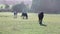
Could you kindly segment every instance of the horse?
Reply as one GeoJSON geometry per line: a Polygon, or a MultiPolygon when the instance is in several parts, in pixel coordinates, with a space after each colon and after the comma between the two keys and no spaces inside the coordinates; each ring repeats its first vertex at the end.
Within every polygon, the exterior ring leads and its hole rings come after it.
{"type": "Polygon", "coordinates": [[[25,18],[28,19],[28,17],[27,13],[22,13],[22,15],[20,15],[24,18],[23,19],[25,18]]]}

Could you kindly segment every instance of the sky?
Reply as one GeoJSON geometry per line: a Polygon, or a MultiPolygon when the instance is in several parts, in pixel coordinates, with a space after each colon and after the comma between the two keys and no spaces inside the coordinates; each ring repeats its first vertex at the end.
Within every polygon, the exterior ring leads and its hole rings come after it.
{"type": "Polygon", "coordinates": [[[24,2],[26,4],[31,4],[32,2],[32,0],[0,0],[0,5],[1,3],[12,4],[24,2]]]}
{"type": "MultiPolygon", "coordinates": [[[[17,1],[33,1],[31,0],[14,0],[17,1]]],[[[6,1],[14,1],[12,0],[3,0],[6,1]]],[[[0,0],[0,1],[4,1],[2,0],[0,0]]]]}

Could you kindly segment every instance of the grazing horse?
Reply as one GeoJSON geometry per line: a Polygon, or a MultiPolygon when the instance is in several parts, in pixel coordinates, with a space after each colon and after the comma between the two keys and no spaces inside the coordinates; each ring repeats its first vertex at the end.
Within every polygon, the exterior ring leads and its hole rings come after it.
{"type": "Polygon", "coordinates": [[[24,18],[23,19],[25,18],[28,19],[28,17],[27,13],[22,13],[22,15],[20,15],[24,18]]]}
{"type": "Polygon", "coordinates": [[[17,18],[17,11],[14,11],[14,18],[17,18]]]}
{"type": "Polygon", "coordinates": [[[38,14],[39,24],[42,25],[42,21],[44,16],[44,13],[42,12],[38,14]]]}

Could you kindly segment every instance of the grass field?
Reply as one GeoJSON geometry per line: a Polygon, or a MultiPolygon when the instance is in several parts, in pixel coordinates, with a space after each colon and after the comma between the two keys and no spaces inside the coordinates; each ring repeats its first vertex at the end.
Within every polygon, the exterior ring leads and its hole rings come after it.
{"type": "Polygon", "coordinates": [[[16,19],[12,18],[14,17],[13,14],[13,13],[4,12],[0,12],[0,34],[60,34],[60,14],[45,14],[43,21],[43,23],[47,25],[46,27],[44,26],[40,26],[38,20],[37,14],[35,13],[28,13],[29,17],[29,19],[25,20],[27,19],[22,19],[21,14],[18,14],[18,18],[16,19]]]}

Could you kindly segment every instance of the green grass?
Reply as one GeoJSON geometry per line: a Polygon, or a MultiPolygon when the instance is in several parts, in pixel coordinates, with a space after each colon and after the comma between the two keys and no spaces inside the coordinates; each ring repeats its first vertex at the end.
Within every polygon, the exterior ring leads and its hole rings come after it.
{"type": "Polygon", "coordinates": [[[27,19],[21,19],[23,18],[19,16],[21,16],[21,14],[18,14],[18,18],[16,19],[12,18],[14,17],[13,14],[14,13],[4,12],[0,12],[0,34],[60,34],[60,14],[45,14],[43,21],[43,23],[47,25],[46,27],[44,26],[40,26],[38,20],[37,14],[35,13],[28,13],[29,17],[29,19],[25,20],[27,19]]]}

